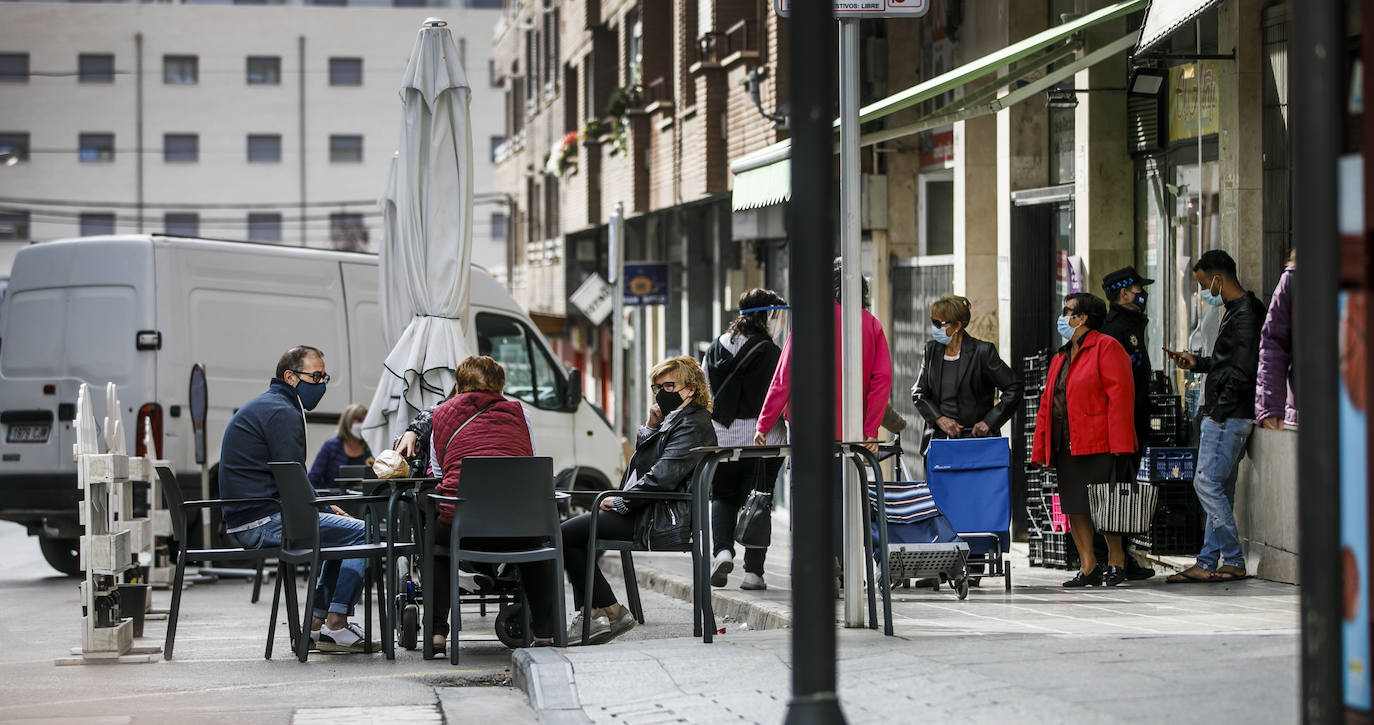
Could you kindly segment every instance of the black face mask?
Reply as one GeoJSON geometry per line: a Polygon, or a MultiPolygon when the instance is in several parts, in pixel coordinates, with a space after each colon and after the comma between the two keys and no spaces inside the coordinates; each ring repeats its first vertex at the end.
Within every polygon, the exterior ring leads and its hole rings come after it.
{"type": "Polygon", "coordinates": [[[675,391],[671,392],[665,390],[661,390],[655,394],[655,402],[658,406],[661,413],[665,416],[682,405],[683,399],[680,393],[675,391]]]}

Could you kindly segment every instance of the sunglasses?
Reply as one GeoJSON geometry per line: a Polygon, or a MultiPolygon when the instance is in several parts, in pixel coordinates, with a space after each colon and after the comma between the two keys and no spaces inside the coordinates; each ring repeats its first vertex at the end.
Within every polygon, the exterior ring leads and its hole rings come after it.
{"type": "Polygon", "coordinates": [[[933,327],[942,328],[955,323],[951,321],[949,322],[941,321],[935,318],[931,318],[931,323],[933,327]]]}

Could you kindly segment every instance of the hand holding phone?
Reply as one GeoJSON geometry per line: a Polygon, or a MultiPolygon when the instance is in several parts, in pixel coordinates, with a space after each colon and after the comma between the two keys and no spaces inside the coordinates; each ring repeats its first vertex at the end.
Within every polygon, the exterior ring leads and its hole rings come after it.
{"type": "Polygon", "coordinates": [[[1196,364],[1196,360],[1192,354],[1187,352],[1174,351],[1167,348],[1161,348],[1175,363],[1180,369],[1187,370],[1193,369],[1196,364]]]}

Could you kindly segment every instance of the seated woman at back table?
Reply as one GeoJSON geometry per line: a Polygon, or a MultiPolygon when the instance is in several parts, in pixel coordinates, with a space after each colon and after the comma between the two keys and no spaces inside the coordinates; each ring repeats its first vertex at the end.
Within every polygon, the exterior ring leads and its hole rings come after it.
{"type": "Polygon", "coordinates": [[[373,457],[372,453],[361,437],[361,425],[369,410],[363,405],[355,403],[345,408],[339,419],[336,436],[325,441],[318,453],[309,472],[309,479],[316,489],[334,489],[340,467],[346,465],[371,465],[373,457]]]}
{"type": "MultiPolygon", "coordinates": [[[[444,479],[436,486],[436,493],[456,496],[463,460],[470,456],[534,456],[533,432],[522,404],[502,396],[506,381],[505,370],[493,358],[473,355],[460,363],[455,371],[455,383],[452,396],[433,410],[433,439],[437,465],[444,479]]],[[[554,569],[551,561],[518,564],[518,569],[531,609],[532,635],[536,644],[552,644],[554,627],[558,626],[562,616],[554,612],[556,597],[551,585],[554,569]]],[[[435,625],[434,646],[436,651],[443,651],[449,628],[451,565],[448,557],[436,557],[433,582],[425,582],[426,596],[434,608],[435,625]]],[[[464,538],[465,545],[487,550],[524,549],[537,542],[522,537],[468,539],[464,538]]],[[[441,503],[434,541],[447,543],[452,533],[453,504],[441,503]]]]}
{"type": "MultiPolygon", "coordinates": [[[[684,356],[667,359],[653,368],[650,376],[655,402],[649,409],[647,424],[637,430],[636,449],[619,486],[621,490],[668,492],[685,491],[701,455],[690,453],[693,448],[718,444],[710,413],[712,404],[705,376],[695,358],[684,356]]],[[[582,644],[583,604],[591,516],[597,516],[598,538],[613,540],[638,540],[653,502],[613,496],[603,499],[599,510],[574,517],[562,523],[565,569],[571,585],[577,611],[568,630],[568,645],[582,644]]],[[[602,644],[635,627],[636,621],[628,609],[618,603],[610,586],[598,566],[595,571],[591,605],[592,620],[587,644],[602,644]]]]}

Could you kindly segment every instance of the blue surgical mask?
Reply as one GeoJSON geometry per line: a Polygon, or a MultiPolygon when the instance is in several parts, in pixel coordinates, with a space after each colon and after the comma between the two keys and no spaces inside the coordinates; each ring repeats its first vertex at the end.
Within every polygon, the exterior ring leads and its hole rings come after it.
{"type": "Polygon", "coordinates": [[[951,341],[952,337],[946,333],[944,327],[936,327],[932,326],[932,336],[934,340],[943,345],[947,345],[951,341]]]}
{"type": "Polygon", "coordinates": [[[311,383],[301,379],[298,383],[295,389],[303,409],[307,411],[313,410],[319,403],[326,391],[326,383],[311,383]]]}
{"type": "Polygon", "coordinates": [[[1210,289],[1202,289],[1199,294],[1203,302],[1213,307],[1218,307],[1223,305],[1224,301],[1220,295],[1214,295],[1210,289]]]}
{"type": "Polygon", "coordinates": [[[1070,324],[1070,316],[1065,315],[1058,318],[1057,323],[1057,328],[1060,335],[1066,342],[1072,339],[1075,329],[1070,324]]]}

